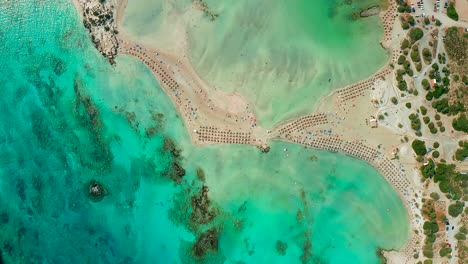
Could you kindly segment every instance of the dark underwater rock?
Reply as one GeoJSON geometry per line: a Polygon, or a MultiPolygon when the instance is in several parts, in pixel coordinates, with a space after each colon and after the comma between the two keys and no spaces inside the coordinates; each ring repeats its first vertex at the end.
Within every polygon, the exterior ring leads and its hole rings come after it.
{"type": "Polygon", "coordinates": [[[190,219],[193,224],[200,225],[207,224],[211,222],[216,216],[216,212],[211,209],[211,201],[209,200],[208,193],[209,190],[207,186],[204,185],[200,190],[199,194],[195,195],[191,198],[192,212],[190,216],[190,219]]]}
{"type": "Polygon", "coordinates": [[[205,256],[208,252],[217,252],[218,248],[218,239],[219,239],[218,235],[218,231],[216,228],[212,228],[208,230],[207,231],[200,234],[192,248],[193,252],[193,255],[198,258],[205,256]]]}
{"type": "Polygon", "coordinates": [[[166,138],[168,137],[164,138],[163,149],[165,151],[169,151],[174,158],[178,158],[180,156],[181,150],[177,148],[177,147],[174,141],[170,138],[166,138]]]}
{"type": "Polygon", "coordinates": [[[174,181],[174,182],[179,183],[181,182],[186,173],[185,169],[184,169],[177,161],[172,163],[170,170],[168,174],[169,178],[174,181]]]}
{"type": "Polygon", "coordinates": [[[2,225],[8,224],[9,220],[9,216],[6,212],[2,212],[1,214],[0,212],[0,224],[4,224],[2,225]]]}
{"type": "Polygon", "coordinates": [[[287,243],[283,242],[284,241],[277,240],[276,245],[276,250],[279,255],[284,256],[286,253],[286,251],[288,247],[287,243]]]}
{"type": "Polygon", "coordinates": [[[87,185],[86,183],[86,192],[89,198],[94,202],[98,202],[100,201],[107,195],[107,191],[102,184],[95,180],[91,180],[87,185]]]}
{"type": "Polygon", "coordinates": [[[198,169],[197,167],[196,174],[197,178],[202,182],[205,182],[206,178],[205,177],[205,173],[203,169],[199,167],[198,169]]]}

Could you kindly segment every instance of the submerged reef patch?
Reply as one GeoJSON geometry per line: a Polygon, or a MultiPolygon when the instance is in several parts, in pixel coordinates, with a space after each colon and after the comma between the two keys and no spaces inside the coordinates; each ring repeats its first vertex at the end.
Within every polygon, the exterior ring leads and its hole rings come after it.
{"type": "Polygon", "coordinates": [[[163,113],[155,112],[153,114],[152,112],[151,118],[154,122],[155,124],[152,126],[147,127],[145,130],[145,134],[149,139],[158,133],[160,133],[162,129],[165,125],[165,117],[163,113]]]}
{"type": "Polygon", "coordinates": [[[209,190],[207,186],[203,185],[200,191],[197,195],[192,196],[191,200],[192,210],[193,210],[190,216],[190,222],[196,226],[200,225],[204,225],[210,223],[216,216],[216,211],[211,208],[211,202],[208,196],[208,192],[209,190]]]}
{"type": "Polygon", "coordinates": [[[276,249],[277,253],[281,256],[284,256],[286,253],[286,251],[288,247],[287,243],[284,242],[280,240],[277,240],[276,245],[276,249]]]}
{"type": "Polygon", "coordinates": [[[219,233],[217,229],[213,227],[204,232],[201,233],[198,237],[192,248],[193,254],[195,257],[200,258],[204,256],[209,252],[217,252],[218,248],[218,242],[219,236],[218,238],[219,233]]]}
{"type": "Polygon", "coordinates": [[[111,163],[114,158],[109,145],[102,135],[104,131],[104,126],[97,106],[93,102],[90,97],[84,94],[82,90],[82,84],[80,78],[76,77],[74,82],[75,104],[75,114],[77,119],[82,125],[88,129],[89,139],[92,142],[85,147],[89,155],[80,155],[80,160],[83,165],[91,169],[96,170],[105,171],[109,170],[111,163]]]}
{"type": "Polygon", "coordinates": [[[170,153],[173,161],[169,168],[165,174],[168,178],[179,184],[181,183],[182,179],[186,174],[186,170],[180,165],[181,161],[181,156],[180,154],[182,150],[177,147],[174,141],[170,138],[166,137],[167,138],[164,138],[163,146],[163,150],[170,153]]]}

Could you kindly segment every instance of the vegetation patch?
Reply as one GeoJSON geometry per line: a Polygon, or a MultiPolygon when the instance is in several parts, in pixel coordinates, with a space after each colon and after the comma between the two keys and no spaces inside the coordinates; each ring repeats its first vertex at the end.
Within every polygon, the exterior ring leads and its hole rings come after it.
{"type": "Polygon", "coordinates": [[[410,39],[411,39],[413,43],[419,40],[423,37],[424,34],[422,29],[418,27],[414,28],[412,28],[409,33],[410,39]]]}
{"type": "Polygon", "coordinates": [[[462,28],[451,27],[446,30],[446,35],[445,46],[448,56],[458,64],[458,65],[462,66],[467,67],[466,62],[468,50],[468,39],[466,38],[462,28]]]}
{"type": "Polygon", "coordinates": [[[417,139],[415,139],[412,143],[412,147],[416,155],[421,156],[425,155],[427,153],[427,149],[425,145],[425,142],[417,139]]]}
{"type": "Polygon", "coordinates": [[[438,163],[437,164],[430,158],[421,168],[421,172],[424,178],[433,179],[435,183],[439,183],[439,187],[442,192],[446,194],[449,199],[458,200],[464,198],[464,188],[466,188],[468,177],[456,171],[456,167],[454,164],[438,163]]]}
{"type": "Polygon", "coordinates": [[[452,124],[453,128],[458,131],[462,131],[466,133],[468,133],[468,120],[465,114],[461,114],[458,118],[453,119],[452,124]]]}
{"type": "Polygon", "coordinates": [[[455,155],[455,159],[461,161],[462,161],[467,158],[468,158],[468,141],[460,141],[459,144],[460,148],[456,150],[455,155]]]}
{"type": "Polygon", "coordinates": [[[448,7],[447,10],[447,16],[452,19],[456,21],[458,21],[459,17],[457,12],[453,3],[451,2],[448,7]]]}

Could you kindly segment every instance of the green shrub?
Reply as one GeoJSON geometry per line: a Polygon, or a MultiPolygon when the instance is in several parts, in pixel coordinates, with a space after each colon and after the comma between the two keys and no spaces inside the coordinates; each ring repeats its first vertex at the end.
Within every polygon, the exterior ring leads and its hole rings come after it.
{"type": "Polygon", "coordinates": [[[410,39],[411,39],[413,43],[419,40],[423,37],[424,34],[422,29],[418,27],[414,28],[412,28],[409,33],[410,39]]]}
{"type": "Polygon", "coordinates": [[[400,66],[401,65],[406,61],[406,57],[404,55],[400,55],[397,62],[400,66]]]}
{"type": "Polygon", "coordinates": [[[425,90],[429,90],[430,88],[430,84],[428,80],[427,79],[423,79],[421,82],[421,84],[425,90]]]}
{"type": "Polygon", "coordinates": [[[464,203],[457,200],[455,204],[451,204],[448,209],[449,214],[453,217],[457,217],[459,215],[463,212],[464,203]]]}
{"type": "Polygon", "coordinates": [[[407,82],[404,80],[400,81],[398,84],[398,88],[402,91],[406,91],[407,89],[407,82]]]}
{"type": "Polygon", "coordinates": [[[425,63],[428,64],[432,61],[432,53],[428,48],[424,48],[422,51],[422,55],[425,63]]]}
{"type": "Polygon", "coordinates": [[[438,193],[434,192],[433,191],[430,195],[431,198],[437,201],[437,199],[438,201],[440,197],[438,193]]]}
{"type": "Polygon", "coordinates": [[[417,156],[421,156],[425,155],[427,152],[426,145],[425,147],[425,142],[417,139],[415,139],[412,143],[412,147],[417,156]]]}
{"type": "Polygon", "coordinates": [[[467,158],[468,158],[468,141],[464,141],[466,142],[459,142],[460,148],[456,150],[455,155],[455,159],[461,161],[462,161],[467,158]]]}
{"type": "Polygon", "coordinates": [[[416,63],[415,66],[416,69],[419,73],[422,69],[422,65],[419,61],[419,63],[416,63]]]}
{"type": "Polygon", "coordinates": [[[458,18],[458,14],[455,8],[453,3],[451,2],[448,7],[447,10],[447,16],[452,19],[456,21],[458,21],[459,17],[458,18]]]}
{"type": "Polygon", "coordinates": [[[401,50],[404,50],[408,48],[410,44],[408,40],[406,39],[404,39],[401,44],[401,50]]]}
{"type": "Polygon", "coordinates": [[[425,25],[429,25],[430,23],[430,22],[429,18],[425,17],[427,18],[424,18],[424,23],[425,25]]]}
{"type": "Polygon", "coordinates": [[[423,106],[420,106],[421,113],[422,115],[426,115],[427,113],[427,108],[423,106]]]}
{"type": "Polygon", "coordinates": [[[453,250],[449,247],[445,247],[441,249],[440,249],[439,253],[441,257],[444,257],[449,255],[452,251],[453,250]]]}
{"type": "Polygon", "coordinates": [[[440,154],[438,151],[433,151],[432,153],[432,157],[435,158],[439,158],[440,154]]]}
{"type": "Polygon", "coordinates": [[[408,102],[404,105],[409,109],[411,109],[411,105],[412,106],[410,102],[408,102]]]}
{"type": "Polygon", "coordinates": [[[437,149],[440,145],[438,142],[434,142],[433,147],[437,149]]]}
{"type": "Polygon", "coordinates": [[[411,53],[411,57],[412,61],[416,63],[419,62],[420,62],[420,58],[419,53],[418,51],[412,51],[411,53]]]}
{"type": "Polygon", "coordinates": [[[466,240],[466,235],[460,232],[456,234],[455,237],[457,240],[466,240]]]}
{"type": "Polygon", "coordinates": [[[453,128],[458,131],[462,131],[466,133],[468,133],[468,120],[465,114],[461,114],[458,118],[453,119],[452,124],[453,128]]]}

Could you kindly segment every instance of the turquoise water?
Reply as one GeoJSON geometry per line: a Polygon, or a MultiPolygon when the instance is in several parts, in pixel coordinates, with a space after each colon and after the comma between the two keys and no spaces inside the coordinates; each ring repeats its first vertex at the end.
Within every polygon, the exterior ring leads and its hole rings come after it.
{"type": "Polygon", "coordinates": [[[213,146],[202,148],[192,146],[181,121],[171,103],[147,69],[140,63],[129,57],[118,57],[116,67],[111,67],[93,48],[70,1],[38,2],[24,0],[0,3],[0,49],[3,58],[0,68],[0,257],[6,263],[377,263],[375,251],[378,247],[390,249],[403,246],[408,235],[408,221],[403,205],[396,194],[375,170],[363,162],[341,155],[310,150],[286,143],[274,143],[269,154],[262,154],[256,148],[245,146],[213,146]],[[203,184],[209,187],[210,209],[215,217],[202,223],[191,218],[194,208],[193,199],[200,193],[203,184]],[[217,230],[219,244],[216,252],[210,251],[201,257],[194,257],[193,247],[198,237],[211,227],[217,230]],[[96,180],[105,188],[106,194],[101,201],[90,200],[88,183],[96,180]],[[180,182],[170,180],[170,174],[175,163],[184,167],[187,173],[180,182]],[[170,137],[182,151],[179,157],[164,146],[170,137]],[[205,177],[197,177],[197,169],[204,171],[205,177]],[[277,244],[284,246],[277,251],[277,244]]]}

